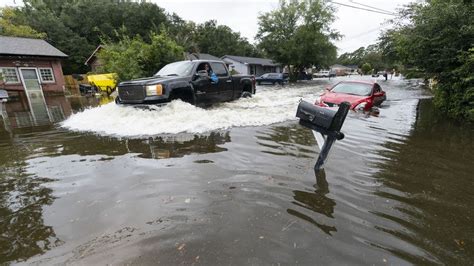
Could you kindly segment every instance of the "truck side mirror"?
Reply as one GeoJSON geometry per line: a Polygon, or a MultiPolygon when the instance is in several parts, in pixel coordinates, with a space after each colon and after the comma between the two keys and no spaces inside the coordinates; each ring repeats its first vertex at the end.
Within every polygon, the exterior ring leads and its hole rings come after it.
{"type": "Polygon", "coordinates": [[[196,75],[200,77],[207,77],[209,76],[207,71],[205,70],[199,70],[196,75]]]}

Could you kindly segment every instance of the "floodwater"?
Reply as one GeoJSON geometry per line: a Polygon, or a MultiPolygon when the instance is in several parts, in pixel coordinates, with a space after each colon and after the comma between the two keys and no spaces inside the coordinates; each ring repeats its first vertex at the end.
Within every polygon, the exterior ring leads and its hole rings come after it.
{"type": "Polygon", "coordinates": [[[177,101],[163,108],[151,111],[115,106],[108,98],[80,97],[47,97],[48,113],[31,112],[25,99],[8,102],[0,128],[0,263],[83,264],[239,265],[448,264],[471,264],[474,260],[474,154],[473,149],[474,127],[453,123],[435,111],[428,92],[417,85],[417,81],[397,79],[380,82],[388,96],[377,117],[350,113],[343,128],[346,138],[335,144],[323,172],[314,173],[313,168],[319,151],[311,131],[301,127],[294,117],[299,98],[314,101],[319,92],[338,79],[309,82],[293,86],[259,87],[256,97],[202,109],[177,101]]]}

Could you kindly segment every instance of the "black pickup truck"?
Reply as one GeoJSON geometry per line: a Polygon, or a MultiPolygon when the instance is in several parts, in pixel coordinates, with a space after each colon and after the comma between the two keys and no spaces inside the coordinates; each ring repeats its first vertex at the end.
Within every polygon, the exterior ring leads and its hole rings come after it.
{"type": "Polygon", "coordinates": [[[118,86],[118,95],[115,100],[117,104],[141,106],[153,104],[162,104],[177,99],[196,105],[206,105],[218,102],[230,101],[242,97],[251,97],[255,92],[255,79],[253,76],[241,75],[231,75],[223,61],[203,60],[194,60],[176,62],[166,65],[152,77],[121,82],[118,86]],[[213,79],[208,75],[214,72],[213,79]]]}

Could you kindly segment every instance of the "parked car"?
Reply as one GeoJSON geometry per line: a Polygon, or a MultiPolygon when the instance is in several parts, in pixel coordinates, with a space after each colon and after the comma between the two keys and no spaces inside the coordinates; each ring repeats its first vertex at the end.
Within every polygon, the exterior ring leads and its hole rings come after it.
{"type": "Polygon", "coordinates": [[[336,77],[337,73],[336,70],[332,69],[329,71],[329,77],[331,78],[332,77],[336,77]]]}
{"type": "Polygon", "coordinates": [[[379,106],[382,102],[386,100],[386,93],[382,89],[379,84],[375,82],[353,81],[342,81],[330,88],[327,88],[325,92],[316,99],[315,104],[317,105],[329,107],[334,107],[345,101],[350,102],[352,110],[369,111],[375,106],[379,106]]]}
{"type": "Polygon", "coordinates": [[[282,84],[288,81],[288,76],[284,75],[284,73],[268,73],[261,75],[262,76],[256,78],[256,81],[258,85],[265,83],[270,84],[282,84]]]}
{"type": "Polygon", "coordinates": [[[322,78],[329,77],[329,70],[320,70],[320,71],[313,74],[313,77],[316,78],[322,78]]]}
{"type": "Polygon", "coordinates": [[[181,61],[172,63],[165,66],[152,77],[122,82],[118,85],[118,95],[115,101],[118,104],[122,104],[140,106],[144,106],[152,104],[162,104],[177,99],[196,105],[206,105],[218,102],[230,101],[243,97],[250,97],[256,92],[255,85],[255,77],[247,75],[231,75],[223,61],[203,60],[193,60],[191,61],[181,61]]]}

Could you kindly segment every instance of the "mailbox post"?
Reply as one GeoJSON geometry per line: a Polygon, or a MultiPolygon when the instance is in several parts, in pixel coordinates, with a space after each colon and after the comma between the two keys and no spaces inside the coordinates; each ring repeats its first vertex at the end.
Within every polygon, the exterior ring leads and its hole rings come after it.
{"type": "Polygon", "coordinates": [[[326,160],[332,146],[336,140],[340,140],[344,138],[344,134],[340,131],[350,108],[350,103],[346,102],[340,103],[338,111],[319,106],[303,101],[301,101],[298,106],[296,117],[300,118],[299,123],[303,126],[312,130],[320,149],[320,153],[314,168],[317,171],[322,168],[326,160]]]}

